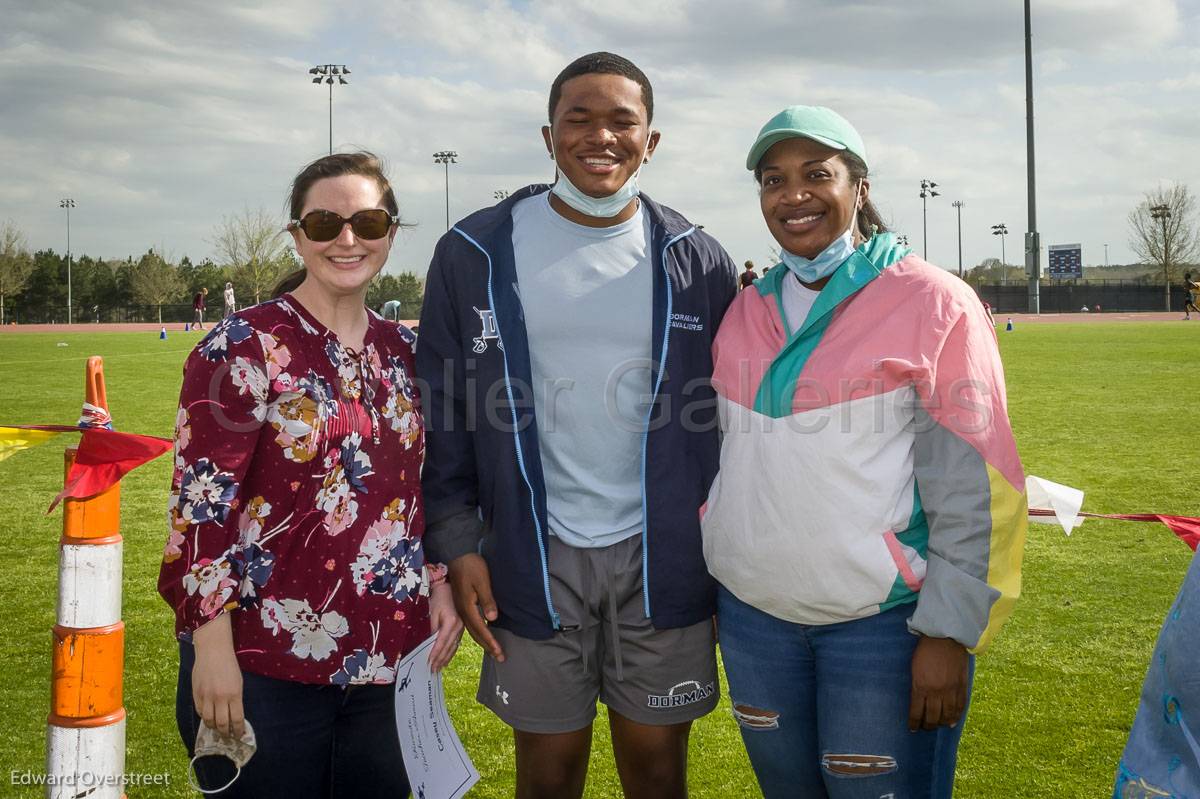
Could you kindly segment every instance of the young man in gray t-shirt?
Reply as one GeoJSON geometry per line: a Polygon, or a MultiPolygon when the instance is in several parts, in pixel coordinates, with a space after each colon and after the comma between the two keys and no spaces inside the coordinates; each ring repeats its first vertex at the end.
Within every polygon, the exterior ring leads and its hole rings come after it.
{"type": "Polygon", "coordinates": [[[717,243],[674,212],[641,195],[636,176],[653,155],[660,135],[652,130],[653,94],[646,76],[625,58],[596,52],[572,62],[553,83],[544,140],[557,171],[554,187],[531,187],[460,222],[439,244],[430,271],[417,357],[418,375],[430,384],[424,402],[428,425],[425,488],[428,558],[447,561],[459,611],[471,635],[485,650],[478,699],[515,730],[517,796],[567,799],[583,796],[597,699],[606,703],[618,769],[626,796],[668,799],[687,795],[686,758],[690,725],[718,702],[711,579],[703,565],[697,515],[716,469],[718,441],[709,398],[712,336],[736,290],[735,267],[717,243]],[[511,412],[512,432],[498,432],[511,412]],[[683,391],[697,403],[687,408],[683,391]]]}

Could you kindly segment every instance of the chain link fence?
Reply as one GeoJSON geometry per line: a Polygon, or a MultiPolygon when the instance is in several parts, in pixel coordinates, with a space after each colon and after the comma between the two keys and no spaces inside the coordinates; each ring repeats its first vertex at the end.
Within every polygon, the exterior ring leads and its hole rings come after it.
{"type": "MultiPolygon", "coordinates": [[[[1056,281],[1043,281],[1039,288],[1040,310],[1044,313],[1065,313],[1080,312],[1085,305],[1092,312],[1099,305],[1102,311],[1140,312],[1162,312],[1167,310],[1163,284],[1152,285],[1136,281],[1113,280],[1097,281],[1056,281]]],[[[994,313],[1024,313],[1028,311],[1028,289],[1025,283],[979,285],[975,287],[981,299],[991,304],[994,313]]],[[[1183,286],[1171,286],[1171,311],[1182,311],[1187,298],[1183,286]]]]}

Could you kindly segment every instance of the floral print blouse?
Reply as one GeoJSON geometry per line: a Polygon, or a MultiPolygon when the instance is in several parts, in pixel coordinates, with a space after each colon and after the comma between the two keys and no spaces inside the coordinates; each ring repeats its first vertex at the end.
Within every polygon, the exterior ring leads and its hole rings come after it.
{"type": "Polygon", "coordinates": [[[418,396],[413,383],[413,333],[372,313],[361,353],[349,350],[289,294],[226,318],[209,333],[187,359],[175,431],[174,470],[169,515],[170,532],[159,577],[159,592],[176,611],[176,635],[187,642],[196,628],[229,611],[239,666],[250,672],[309,684],[393,683],[396,661],[429,635],[428,581],[424,579],[423,524],[420,483],[425,444],[418,396]]]}

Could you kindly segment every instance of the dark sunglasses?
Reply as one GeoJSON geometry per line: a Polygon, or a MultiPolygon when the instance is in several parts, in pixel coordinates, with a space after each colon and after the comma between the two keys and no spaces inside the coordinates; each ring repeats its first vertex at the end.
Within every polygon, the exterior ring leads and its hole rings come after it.
{"type": "Polygon", "coordinates": [[[376,240],[385,237],[392,226],[398,222],[398,217],[382,209],[370,209],[357,212],[348,219],[329,211],[321,210],[312,211],[299,220],[292,220],[289,227],[301,229],[311,242],[328,242],[337,238],[348,223],[356,237],[366,240],[376,240]]]}

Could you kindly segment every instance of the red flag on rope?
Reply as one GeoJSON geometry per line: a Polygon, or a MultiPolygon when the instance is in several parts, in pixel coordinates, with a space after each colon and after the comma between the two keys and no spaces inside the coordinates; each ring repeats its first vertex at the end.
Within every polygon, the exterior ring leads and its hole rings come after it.
{"type": "Polygon", "coordinates": [[[65,481],[65,488],[54,499],[47,512],[52,511],[64,498],[83,499],[100,494],[120,481],[123,476],[133,469],[160,456],[172,448],[172,440],[152,436],[115,432],[107,405],[102,359],[98,356],[88,358],[85,385],[86,398],[77,426],[55,425],[30,425],[0,426],[0,461],[24,449],[41,444],[63,433],[81,433],[81,439],[65,481]]]}
{"type": "Polygon", "coordinates": [[[74,463],[68,473],[64,490],[58,494],[48,510],[52,510],[64,498],[81,498],[97,495],[118,482],[131,470],[162,455],[173,447],[172,440],[151,436],[117,432],[101,428],[84,429],[74,463]]]}
{"type": "Polygon", "coordinates": [[[64,498],[80,499],[97,495],[118,482],[129,471],[162,455],[172,448],[172,440],[159,437],[117,432],[101,427],[84,428],[62,425],[19,425],[15,426],[0,426],[0,446],[0,460],[19,450],[42,443],[55,435],[69,432],[82,434],[75,460],[68,473],[63,491],[56,496],[47,511],[52,511],[64,498]]]}
{"type": "MultiPolygon", "coordinates": [[[[1145,522],[1159,522],[1165,525],[1195,552],[1200,545],[1200,518],[1161,514],[1102,514],[1079,511],[1077,515],[1082,517],[1145,522]]],[[[1056,516],[1055,511],[1051,509],[1029,508],[1029,516],[1056,516]]]]}

